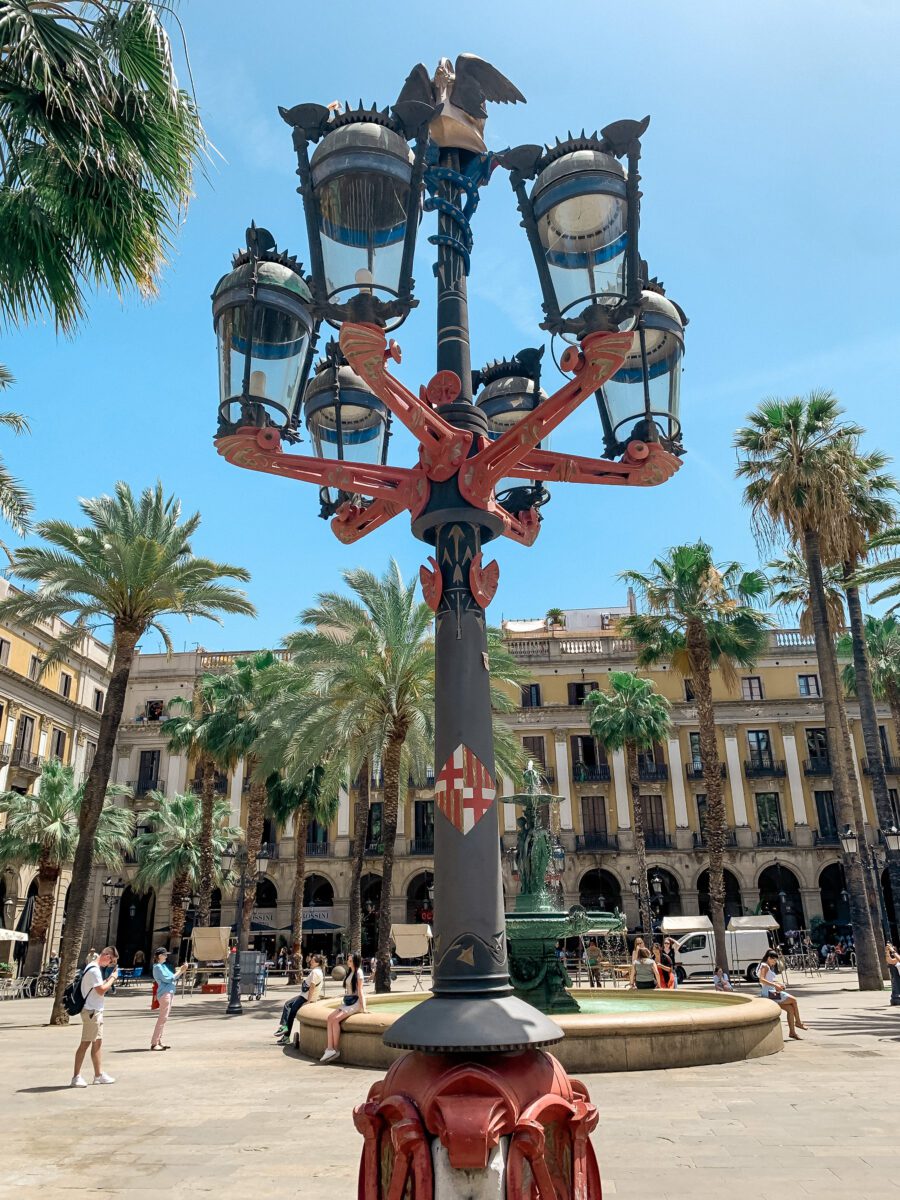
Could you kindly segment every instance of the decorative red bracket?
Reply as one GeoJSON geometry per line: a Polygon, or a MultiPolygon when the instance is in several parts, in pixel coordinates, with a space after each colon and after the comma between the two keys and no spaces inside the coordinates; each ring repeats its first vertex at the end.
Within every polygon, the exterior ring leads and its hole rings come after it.
{"type": "Polygon", "coordinates": [[[356,541],[405,510],[416,518],[427,506],[431,482],[443,482],[458,474],[460,494],[476,508],[502,520],[504,536],[529,546],[535,541],[541,524],[536,508],[512,513],[496,502],[493,491],[502,477],[626,486],[655,486],[668,480],[680,468],[680,460],[656,443],[631,442],[620,461],[572,456],[535,449],[542,440],[619,369],[631,347],[631,333],[589,333],[579,349],[571,345],[562,356],[561,366],[574,377],[494,443],[481,437],[476,453],[470,457],[474,434],[454,428],[435,409],[457,399],[461,384],[454,372],[439,371],[417,397],[386,371],[387,361],[400,362],[400,347],[376,325],[344,323],[339,342],[349,365],[420,442],[419,463],[410,469],[322,459],[282,452],[276,428],[242,428],[216,439],[217,452],[234,465],[336,489],[369,502],[346,501],[332,520],[333,533],[345,544],[356,541]]]}

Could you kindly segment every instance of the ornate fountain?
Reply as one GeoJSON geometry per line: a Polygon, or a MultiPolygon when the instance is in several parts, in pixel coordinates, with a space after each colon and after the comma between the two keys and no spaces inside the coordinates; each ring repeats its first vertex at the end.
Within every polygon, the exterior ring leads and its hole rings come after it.
{"type": "Polygon", "coordinates": [[[530,760],[523,776],[523,792],[501,798],[502,802],[520,807],[521,815],[517,817],[517,837],[515,856],[519,887],[513,912],[506,914],[510,980],[517,995],[545,1013],[580,1012],[578,1002],[569,990],[573,982],[556,950],[558,941],[592,931],[619,934],[626,932],[626,921],[621,913],[589,912],[578,904],[566,910],[563,903],[561,879],[564,851],[553,831],[554,821],[544,819],[542,810],[557,812],[563,798],[547,792],[539,772],[530,760]]]}

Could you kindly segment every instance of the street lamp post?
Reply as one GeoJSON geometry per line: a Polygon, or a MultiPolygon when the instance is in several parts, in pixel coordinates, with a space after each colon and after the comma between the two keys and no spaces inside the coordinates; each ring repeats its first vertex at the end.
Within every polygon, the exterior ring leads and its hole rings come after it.
{"type": "Polygon", "coordinates": [[[102,885],[102,897],[107,907],[108,914],[106,944],[110,945],[112,911],[120,899],[125,886],[121,878],[114,882],[109,876],[102,885]]]}
{"type": "MultiPolygon", "coordinates": [[[[225,1015],[243,1015],[243,1010],[240,996],[241,974],[241,956],[246,948],[244,934],[243,914],[244,910],[249,861],[246,846],[242,845],[230,845],[222,855],[221,860],[223,872],[228,875],[234,867],[239,870],[239,882],[236,912],[236,919],[238,938],[232,969],[228,1003],[225,1015]]],[[[267,855],[261,850],[256,857],[256,867],[252,882],[255,888],[259,873],[264,873],[267,865],[267,855]]]]}
{"type": "MultiPolygon", "coordinates": [[[[878,898],[883,937],[886,943],[891,940],[891,934],[889,920],[880,878],[879,867],[875,846],[869,846],[864,834],[861,839],[848,823],[839,836],[843,852],[850,857],[859,853],[864,870],[870,870],[873,876],[874,888],[878,898]]],[[[880,831],[889,851],[900,850],[900,831],[893,825],[889,831],[880,831]]]]}
{"type": "Polygon", "coordinates": [[[638,251],[640,139],[649,121],[620,121],[596,134],[491,154],[482,140],[487,102],[525,99],[496,68],[469,54],[453,63],[443,58],[433,79],[421,64],[410,74],[395,104],[384,110],[302,104],[280,112],[292,130],[309,243],[311,277],[278,250],[270,233],[250,227],[247,246],[213,292],[221,382],[217,451],[235,465],[316,484],[334,534],[348,545],[407,510],[414,534],[434,550],[419,572],[426,601],[435,613],[435,842],[433,995],[394,1021],[385,1044],[409,1050],[354,1115],[365,1140],[360,1195],[400,1194],[408,1174],[417,1198],[437,1173],[450,1180],[504,1162],[497,1142],[506,1138],[507,1195],[544,1154],[519,1123],[528,1106],[551,1094],[557,1098],[546,1141],[566,1148],[559,1165],[575,1194],[599,1197],[599,1172],[586,1134],[598,1118],[587,1097],[541,1048],[561,1040],[554,1022],[513,995],[509,981],[497,819],[485,611],[497,590],[499,565],[483,561],[486,544],[502,535],[527,546],[537,538],[549,481],[649,487],[667,481],[680,466],[679,378],[685,316],[649,275],[638,251]],[[521,351],[496,371],[471,373],[467,292],[474,212],[482,189],[499,166],[508,172],[541,284],[546,330],[565,344],[558,362],[570,379],[550,397],[539,389],[539,350],[521,351]],[[416,395],[386,369],[401,360],[399,346],[387,337],[415,306],[411,264],[421,209],[436,212],[437,372],[416,395]],[[579,405],[596,397],[607,458],[590,458],[542,450],[549,434],[579,405]],[[391,416],[419,441],[418,463],[409,469],[386,464],[391,416]],[[322,321],[338,328],[340,337],[308,384],[312,349],[322,321]],[[406,1097],[410,1136],[386,1155],[380,1150],[398,1116],[391,1107],[399,1093],[406,1097]],[[316,456],[287,452],[305,425],[316,456]],[[510,478],[522,485],[499,492],[499,483],[510,478]],[[305,290],[310,322],[298,313],[305,290]]]}

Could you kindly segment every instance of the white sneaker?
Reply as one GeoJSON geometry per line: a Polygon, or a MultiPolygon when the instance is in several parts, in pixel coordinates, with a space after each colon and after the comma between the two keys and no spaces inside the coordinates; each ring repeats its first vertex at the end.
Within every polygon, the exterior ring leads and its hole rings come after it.
{"type": "Polygon", "coordinates": [[[80,1074],[73,1076],[69,1087],[82,1088],[86,1088],[88,1085],[86,1081],[80,1074]]]}
{"type": "Polygon", "coordinates": [[[339,1057],[340,1051],[336,1049],[327,1049],[319,1061],[322,1063],[330,1062],[334,1059],[339,1057]]]}
{"type": "Polygon", "coordinates": [[[95,1076],[93,1082],[95,1084],[113,1084],[116,1080],[106,1073],[101,1073],[95,1076]]]}

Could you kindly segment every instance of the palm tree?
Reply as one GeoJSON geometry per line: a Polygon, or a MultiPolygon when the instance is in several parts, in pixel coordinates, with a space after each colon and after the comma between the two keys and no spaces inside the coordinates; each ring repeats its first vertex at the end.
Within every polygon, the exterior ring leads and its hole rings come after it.
{"type": "MultiPolygon", "coordinates": [[[[282,725],[291,732],[283,751],[287,778],[300,778],[317,761],[325,764],[321,790],[327,798],[365,769],[367,789],[369,765],[383,775],[382,837],[383,841],[382,890],[376,960],[376,991],[390,991],[391,891],[399,807],[409,779],[423,783],[433,754],[434,678],[433,614],[427,604],[416,600],[416,583],[404,581],[395,561],[381,579],[364,569],[343,572],[351,597],[329,592],[319,596],[317,605],[301,614],[302,629],[285,639],[296,668],[310,679],[309,692],[292,697],[282,725]]],[[[512,704],[499,685],[522,680],[521,668],[502,647],[497,631],[490,631],[488,644],[492,678],[492,700],[496,711],[510,711],[512,704]]],[[[521,765],[522,752],[511,731],[498,720],[493,724],[498,767],[513,776],[521,765]]],[[[354,891],[358,891],[358,868],[364,846],[365,816],[360,795],[355,836],[354,891]]]]}
{"type": "Polygon", "coordinates": [[[330,823],[336,813],[336,796],[326,801],[321,786],[324,768],[318,764],[306,774],[298,787],[291,786],[281,775],[272,775],[267,781],[269,811],[280,829],[284,829],[292,818],[295,855],[295,875],[292,893],[291,931],[292,935],[292,971],[288,982],[294,982],[302,967],[301,953],[303,902],[306,867],[306,849],[309,824],[312,820],[325,827],[330,823]]]}
{"type": "Polygon", "coordinates": [[[160,618],[171,613],[220,621],[219,613],[254,615],[255,610],[243,593],[223,582],[226,578],[245,582],[249,577],[245,569],[195,556],[190,542],[200,523],[199,513],[183,519],[177,498],[165,496],[160,482],[136,498],[127,483],[117,483],[114,495],[79,501],[89,524],[78,526],[62,520],[43,521],[34,528],[46,544],[24,547],[15,552],[12,570],[20,578],[38,585],[36,593],[15,593],[0,603],[0,620],[47,626],[57,617],[70,622],[65,633],[54,643],[43,663],[44,669],[70,652],[100,623],[112,624],[112,669],[100,723],[96,750],[87,779],[79,819],[81,835],[75,854],[67,920],[62,942],[60,973],[50,1023],[63,1025],[69,1020],[62,1003],[63,990],[74,972],[83,934],[93,863],[93,846],[110,776],[126,691],[138,641],[151,628],[158,632],[171,652],[171,639],[160,618]]]}
{"type": "MultiPolygon", "coordinates": [[[[771,603],[795,612],[800,633],[808,637],[813,636],[814,631],[807,564],[802,555],[793,549],[788,549],[781,558],[773,559],[767,563],[767,569],[771,603]]],[[[829,628],[835,633],[845,628],[846,620],[843,568],[836,564],[824,565],[822,573],[829,628]]]]}
{"type": "MultiPolygon", "coordinates": [[[[0,866],[8,863],[37,865],[38,888],[24,969],[26,974],[35,974],[40,970],[46,938],[55,905],[58,883],[63,865],[73,859],[79,838],[79,815],[84,795],[84,784],[76,785],[73,768],[51,759],[42,769],[39,792],[23,796],[17,792],[0,793],[0,812],[6,815],[5,827],[0,832],[0,866]]],[[[127,808],[106,803],[102,809],[94,840],[94,858],[113,871],[121,868],[124,856],[130,848],[135,818],[127,808]]],[[[130,794],[129,788],[113,784],[107,790],[107,799],[130,794]]]]}
{"type": "MultiPolygon", "coordinates": [[[[900,605],[900,556],[895,554],[883,560],[874,562],[857,572],[856,582],[861,585],[885,584],[883,589],[871,597],[873,602],[888,600],[894,601],[886,609],[887,614],[893,614],[900,605]]],[[[868,544],[868,552],[875,553],[884,550],[896,550],[900,545],[900,524],[895,521],[888,528],[872,537],[868,544]]]]}
{"type": "MultiPolygon", "coordinates": [[[[855,447],[861,428],[840,420],[841,410],[831,392],[813,392],[807,397],[765,400],[749,417],[749,425],[737,431],[734,442],[739,452],[737,475],[747,481],[744,494],[759,541],[770,544],[785,536],[801,553],[806,563],[810,584],[810,605],[832,763],[835,808],[841,824],[856,824],[854,798],[860,803],[845,749],[843,712],[834,643],[825,600],[823,565],[844,563],[850,546],[850,494],[856,478],[855,447]]],[[[881,968],[861,861],[841,850],[849,899],[861,990],[882,990],[881,968]]]]}
{"type": "Polygon", "coordinates": [[[17,0],[0,9],[0,56],[3,62],[3,110],[0,122],[0,245],[0,313],[8,323],[26,322],[48,311],[67,333],[85,313],[87,285],[107,285],[121,294],[130,286],[151,295],[192,191],[192,166],[207,144],[193,99],[179,88],[173,67],[171,44],[159,16],[170,6],[145,0],[98,0],[88,4],[17,0]]]}
{"type": "Polygon", "coordinates": [[[564,610],[558,607],[551,607],[546,614],[545,620],[549,628],[565,628],[565,622],[566,620],[564,610]]]}
{"type": "Polygon", "coordinates": [[[584,706],[588,711],[591,734],[610,750],[624,750],[632,798],[635,849],[638,861],[640,919],[642,930],[649,935],[652,929],[646,858],[646,852],[638,760],[638,751],[651,749],[671,732],[670,709],[668,701],[657,692],[653,683],[628,672],[614,672],[609,675],[610,692],[592,691],[585,697],[584,706]]]}
{"type": "MultiPolygon", "coordinates": [[[[173,950],[180,947],[190,895],[199,887],[201,866],[200,851],[200,836],[202,821],[202,802],[194,793],[168,795],[154,790],[146,795],[150,807],[139,814],[139,821],[147,830],[137,837],[134,844],[139,867],[132,885],[138,892],[171,884],[169,945],[173,950]]],[[[225,881],[221,865],[222,856],[230,844],[241,838],[241,830],[228,825],[229,807],[227,800],[219,799],[213,804],[213,884],[218,887],[225,881]]]]}
{"type": "Polygon", "coordinates": [[[666,659],[683,677],[691,679],[698,713],[700,749],[707,797],[706,834],[709,862],[710,913],[715,935],[717,965],[728,970],[725,930],[724,852],[727,829],[722,772],[718,752],[712,690],[712,669],[718,667],[727,686],[736,684],[736,666],[751,667],[765,645],[770,619],[755,608],[768,589],[765,577],[759,571],[746,571],[736,562],[715,564],[709,545],[701,542],[671,548],[667,558],[654,560],[650,574],[628,571],[619,576],[641,594],[650,612],[627,617],[620,622],[622,633],[637,642],[639,666],[650,666],[666,659]]]}
{"type": "MultiPolygon", "coordinates": [[[[900,620],[891,615],[880,617],[869,614],[864,619],[864,634],[875,699],[885,700],[890,707],[895,726],[896,737],[900,740],[900,620]]],[[[856,675],[854,663],[848,663],[844,668],[842,679],[848,694],[856,694],[856,675]]],[[[838,652],[843,656],[847,656],[847,643],[843,641],[838,644],[838,652]]]]}
{"type": "MultiPolygon", "coordinates": [[[[0,458],[0,515],[16,534],[23,535],[28,528],[33,507],[33,502],[29,493],[7,468],[2,458],[0,458]]],[[[16,412],[1,412],[0,417],[0,426],[12,429],[16,435],[30,431],[27,419],[16,412]]],[[[6,389],[13,382],[12,376],[0,365],[0,390],[6,389]]]]}

